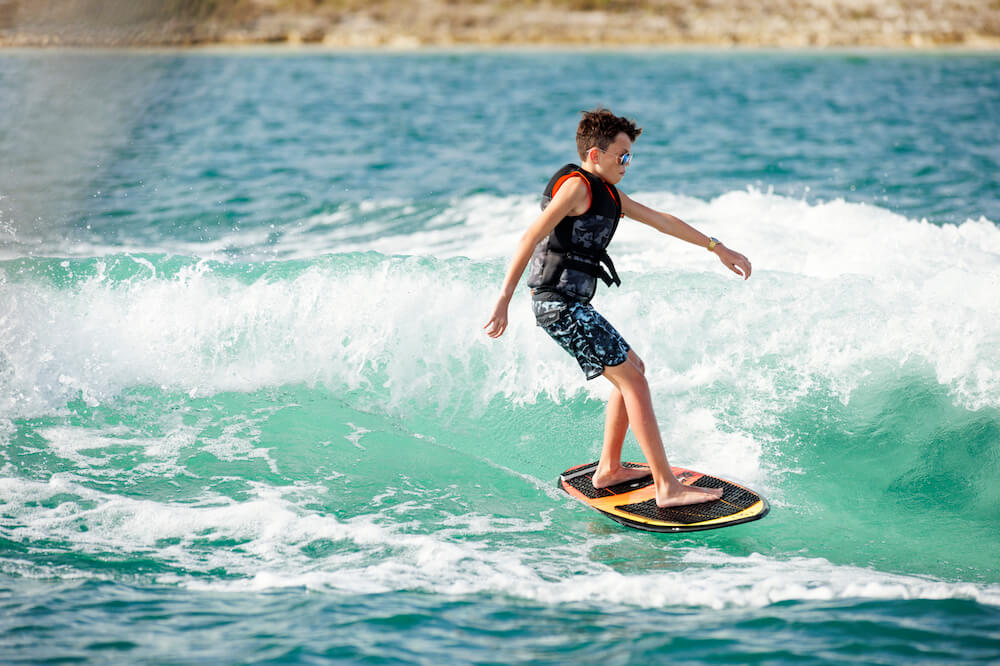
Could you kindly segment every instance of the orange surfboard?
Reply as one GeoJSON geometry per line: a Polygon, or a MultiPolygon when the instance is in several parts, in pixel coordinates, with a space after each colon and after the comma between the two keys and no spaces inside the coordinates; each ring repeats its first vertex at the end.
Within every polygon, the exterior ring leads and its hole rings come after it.
{"type": "MultiPolygon", "coordinates": [[[[685,532],[720,528],[757,520],[764,517],[769,511],[769,504],[759,493],[734,482],[680,467],[672,467],[674,474],[686,485],[708,488],[723,487],[723,496],[718,500],[689,506],[661,508],[656,505],[653,481],[650,476],[602,489],[593,488],[592,477],[598,462],[593,462],[568,469],[559,476],[559,486],[570,495],[625,526],[643,530],[661,532],[685,532]]],[[[630,467],[649,467],[644,463],[624,463],[630,467]]]]}

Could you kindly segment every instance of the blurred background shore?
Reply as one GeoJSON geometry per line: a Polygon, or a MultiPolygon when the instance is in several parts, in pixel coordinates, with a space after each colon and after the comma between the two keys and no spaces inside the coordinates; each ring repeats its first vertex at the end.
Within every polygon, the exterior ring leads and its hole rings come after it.
{"type": "Polygon", "coordinates": [[[952,47],[993,50],[1000,48],[1000,0],[784,0],[780,2],[754,2],[747,0],[0,0],[0,46],[91,46],[102,47],[236,45],[269,43],[316,44],[332,47],[513,46],[607,46],[696,47],[700,46],[933,48],[952,47]]]}

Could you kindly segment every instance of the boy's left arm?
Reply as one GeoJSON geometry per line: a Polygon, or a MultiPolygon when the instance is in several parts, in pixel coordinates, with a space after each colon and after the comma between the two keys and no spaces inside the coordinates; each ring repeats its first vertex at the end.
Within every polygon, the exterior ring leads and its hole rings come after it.
{"type": "Polygon", "coordinates": [[[722,243],[707,236],[680,219],[672,215],[654,210],[631,199],[623,193],[619,192],[622,202],[622,212],[626,216],[646,224],[664,233],[705,248],[716,254],[725,266],[745,279],[749,279],[752,268],[749,260],[743,255],[727,247],[722,243]]]}

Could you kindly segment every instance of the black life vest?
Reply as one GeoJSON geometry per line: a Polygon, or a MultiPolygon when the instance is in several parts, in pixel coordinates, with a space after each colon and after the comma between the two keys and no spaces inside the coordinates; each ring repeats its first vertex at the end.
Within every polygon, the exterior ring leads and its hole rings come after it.
{"type": "Polygon", "coordinates": [[[541,206],[543,210],[548,206],[557,191],[569,178],[583,176],[591,193],[591,206],[582,215],[564,217],[549,235],[536,246],[531,258],[527,284],[536,295],[551,291],[576,300],[589,301],[596,291],[596,279],[600,278],[608,285],[620,285],[620,280],[606,249],[612,239],[622,215],[621,199],[615,187],[574,164],[567,164],[553,175],[545,189],[541,206]]]}

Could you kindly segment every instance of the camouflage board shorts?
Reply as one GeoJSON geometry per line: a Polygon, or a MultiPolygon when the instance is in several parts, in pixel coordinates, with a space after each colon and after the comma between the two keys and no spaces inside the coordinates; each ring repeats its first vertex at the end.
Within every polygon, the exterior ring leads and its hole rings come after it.
{"type": "Polygon", "coordinates": [[[611,324],[588,303],[562,299],[552,294],[539,294],[531,301],[537,324],[571,355],[577,360],[589,381],[603,374],[605,367],[620,365],[626,361],[630,346],[611,324]]]}

